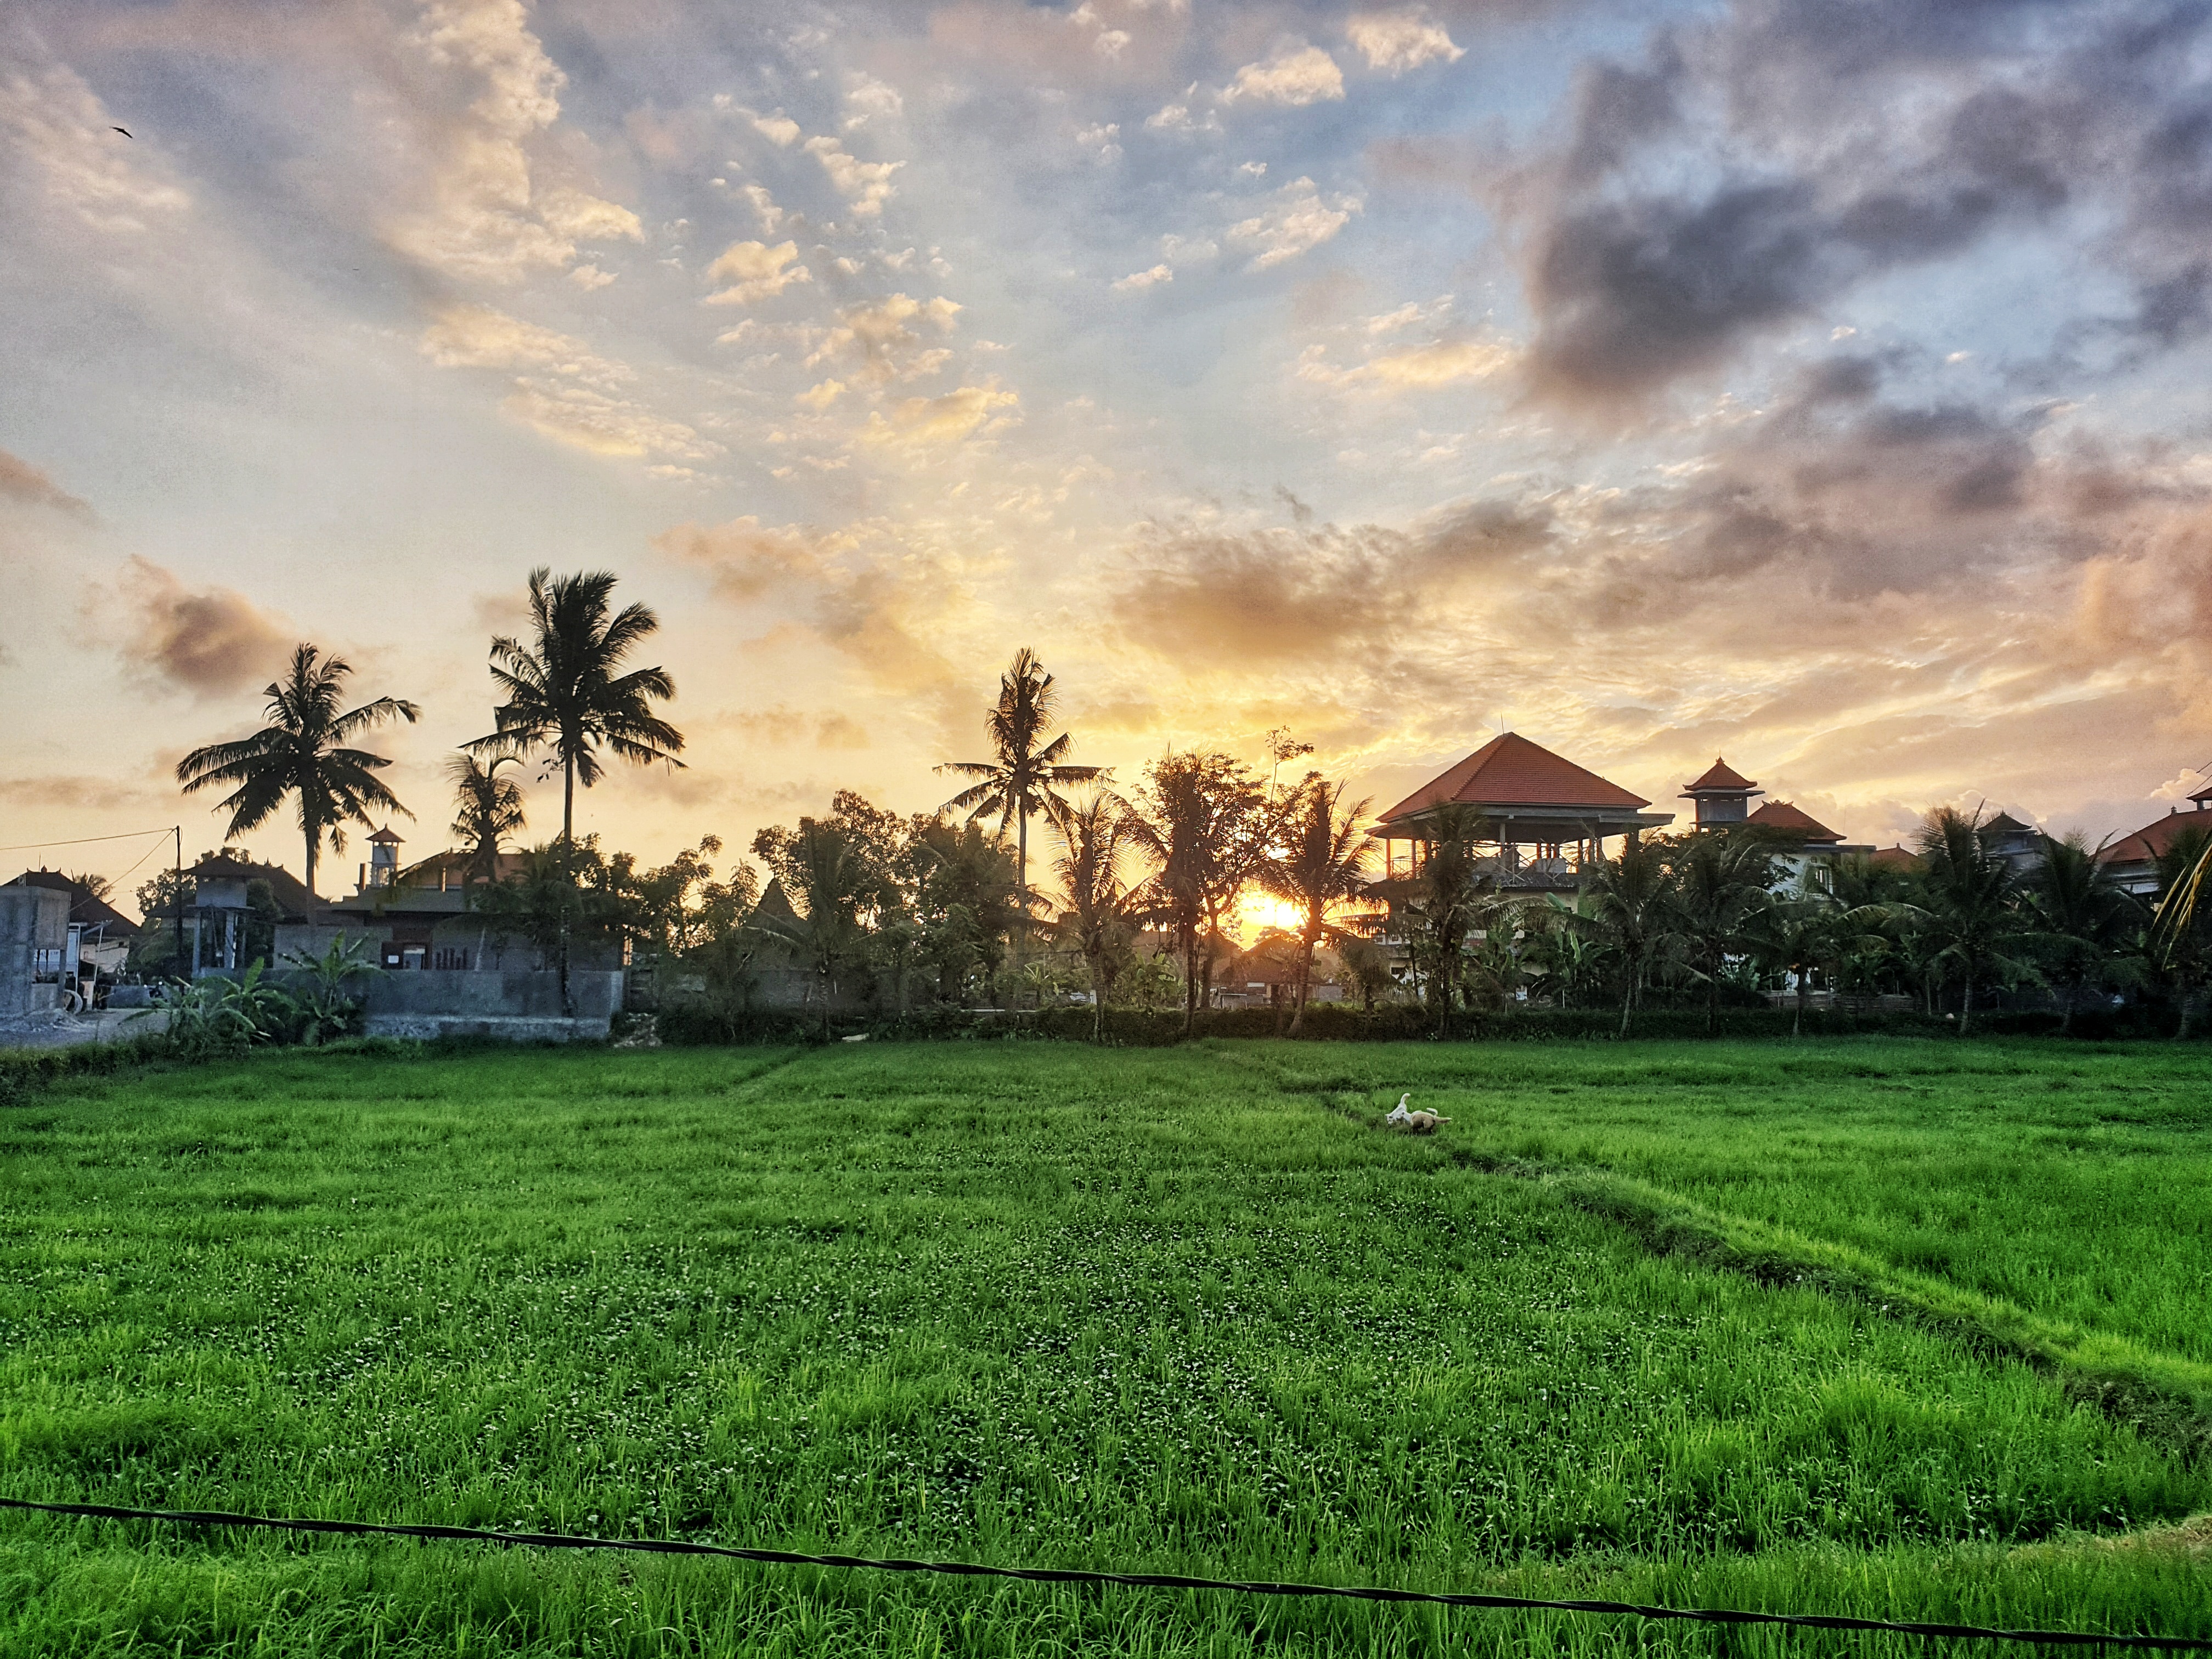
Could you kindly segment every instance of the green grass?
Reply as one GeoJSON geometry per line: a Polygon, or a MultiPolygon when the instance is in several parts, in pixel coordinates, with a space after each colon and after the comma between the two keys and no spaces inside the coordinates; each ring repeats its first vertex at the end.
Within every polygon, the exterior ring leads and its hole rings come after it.
{"type": "MultiPolygon", "coordinates": [[[[1808,1045],[1300,1046],[1225,1044],[1136,1054],[1039,1044],[836,1047],[829,1050],[295,1055],[67,1085],[0,1113],[0,1492],[19,1496],[586,1531],[985,1560],[2212,1634],[2211,1535],[2212,1470],[2168,1417],[2100,1409],[2069,1382],[2121,1370],[2186,1415],[2208,1354],[2187,1308],[2205,1299],[2203,1060],[2157,1051],[1861,1041],[1808,1045]],[[1401,1088],[1457,1120],[1434,1141],[1384,1134],[1373,1123],[1401,1088]]],[[[0,1518],[0,1650],[11,1654],[1158,1653],[1519,1651],[1719,1653],[1723,1638],[1698,1628],[504,1553],[465,1547],[327,1543],[0,1518]]],[[[1869,1638],[1729,1634],[1729,1651],[1908,1652],[1869,1638]]]]}

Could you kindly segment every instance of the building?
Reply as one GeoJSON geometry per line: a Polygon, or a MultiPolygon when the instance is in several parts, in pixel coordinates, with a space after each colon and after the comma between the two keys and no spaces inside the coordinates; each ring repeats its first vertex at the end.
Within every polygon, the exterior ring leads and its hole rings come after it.
{"type": "Polygon", "coordinates": [[[1980,822],[1978,831],[1984,852],[2008,864],[2016,876],[2027,876],[2044,862],[2041,832],[2033,826],[2024,823],[2002,811],[1994,817],[1980,822]]]}
{"type": "Polygon", "coordinates": [[[2212,838],[2212,783],[2188,796],[2192,809],[2185,813],[2172,806],[2166,814],[2103,848],[2100,863],[2129,892],[2147,897],[2155,896],[2160,888],[2159,863],[2185,835],[2212,838]]]}
{"type": "Polygon", "coordinates": [[[1605,841],[1668,826],[1674,815],[1648,811],[1650,802],[1515,732],[1501,734],[1382,814],[1375,831],[1385,851],[1385,882],[1419,876],[1437,813],[1449,806],[1471,807],[1483,820],[1484,871],[1507,890],[1572,891],[1584,866],[1603,860],[1605,841]]]}
{"type": "Polygon", "coordinates": [[[0,888],[0,1022],[13,1023],[66,1008],[78,975],[73,949],[82,934],[69,921],[70,901],[67,890],[19,882],[0,888]]]}
{"type": "Polygon", "coordinates": [[[258,863],[222,854],[204,858],[185,872],[192,896],[185,910],[187,949],[194,978],[244,971],[255,958],[272,957],[270,940],[252,938],[261,928],[306,923],[317,902],[304,884],[280,866],[258,863]],[[255,916],[251,888],[257,883],[264,883],[275,914],[255,916]]]}
{"type": "Polygon", "coordinates": [[[1698,830],[1724,830],[1741,825],[1758,828],[1787,838],[1793,845],[1783,856],[1792,866],[1790,885],[1802,892],[1808,872],[1846,855],[1875,854],[1872,845],[1846,844],[1838,834],[1790,803],[1771,799],[1753,810],[1747,805],[1753,797],[1765,793],[1753,781],[1743,778],[1718,757],[1712,766],[1696,781],[1684,787],[1683,798],[1694,801],[1698,830]]]}
{"type": "Polygon", "coordinates": [[[80,960],[94,972],[112,977],[124,971],[132,943],[143,929],[85,886],[62,873],[43,869],[25,872],[6,884],[16,887],[39,886],[69,895],[67,924],[80,933],[80,960]]]}
{"type": "MultiPolygon", "coordinates": [[[[337,941],[368,945],[368,963],[384,971],[360,981],[368,1030],[372,1035],[421,1037],[455,1035],[554,1041],[605,1036],[625,995],[625,947],[621,940],[578,939],[569,951],[566,1002],[556,960],[471,904],[483,880],[470,878],[471,854],[444,851],[409,867],[401,861],[403,839],[386,826],[368,837],[371,857],[361,866],[355,893],[318,903],[313,919],[289,919],[276,931],[279,959],[322,956],[337,941]]],[[[501,881],[526,868],[522,855],[501,854],[494,873],[501,881]]]]}

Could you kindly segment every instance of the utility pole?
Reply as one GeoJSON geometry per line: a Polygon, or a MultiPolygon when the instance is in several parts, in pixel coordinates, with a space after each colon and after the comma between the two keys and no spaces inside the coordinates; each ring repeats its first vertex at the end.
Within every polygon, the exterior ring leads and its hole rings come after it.
{"type": "MultiPolygon", "coordinates": [[[[181,824],[174,827],[175,844],[173,878],[173,908],[177,959],[181,961],[184,956],[184,906],[182,885],[181,842],[181,824]]],[[[197,964],[188,964],[183,976],[188,981],[191,976],[191,967],[197,964]]]]}

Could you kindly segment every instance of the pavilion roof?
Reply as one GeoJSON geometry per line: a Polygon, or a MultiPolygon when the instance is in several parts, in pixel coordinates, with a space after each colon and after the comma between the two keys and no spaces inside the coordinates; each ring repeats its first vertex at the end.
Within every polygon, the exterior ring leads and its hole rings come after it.
{"type": "Polygon", "coordinates": [[[1878,849],[1869,856],[1869,862],[1879,867],[1916,872],[1921,868],[1923,861],[1921,855],[1899,843],[1886,848],[1878,849]]]}
{"type": "Polygon", "coordinates": [[[1984,836],[2016,836],[2034,834],[2033,826],[2021,822],[2011,816],[2008,812],[2000,811],[1997,815],[1982,822],[1979,828],[1984,836]]]}
{"type": "Polygon", "coordinates": [[[1692,796],[1703,793],[1758,793],[1756,783],[1741,776],[1726,764],[1724,760],[1717,757],[1715,763],[1695,781],[1684,786],[1685,794],[1692,796]]]}
{"type": "Polygon", "coordinates": [[[1505,732],[1488,743],[1381,815],[1383,823],[1423,815],[1447,805],[1633,810],[1650,805],[1648,801],[1516,733],[1505,732]]]}
{"type": "Polygon", "coordinates": [[[1833,831],[1789,802],[1771,799],[1747,815],[1746,822],[1791,836],[1808,843],[1839,843],[1842,838],[1839,833],[1833,831]]]}
{"type": "Polygon", "coordinates": [[[2212,811],[2201,809],[2188,812],[2172,811],[2104,848],[2100,861],[2104,864],[2153,863],[2170,851],[2176,840],[2185,831],[2212,832],[2212,811]]]}

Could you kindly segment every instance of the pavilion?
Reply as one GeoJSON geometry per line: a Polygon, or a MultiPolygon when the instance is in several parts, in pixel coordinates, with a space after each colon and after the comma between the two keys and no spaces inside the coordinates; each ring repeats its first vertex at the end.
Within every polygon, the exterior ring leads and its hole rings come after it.
{"type": "Polygon", "coordinates": [[[1665,827],[1674,815],[1646,811],[1651,803],[1518,734],[1506,732],[1379,816],[1375,833],[1385,848],[1385,880],[1419,874],[1437,813],[1449,805],[1472,808],[1483,820],[1479,842],[1486,848],[1486,863],[1501,887],[1571,891],[1581,870],[1603,859],[1605,840],[1665,827]],[[1395,842],[1411,843],[1404,870],[1397,863],[1395,842]]]}

